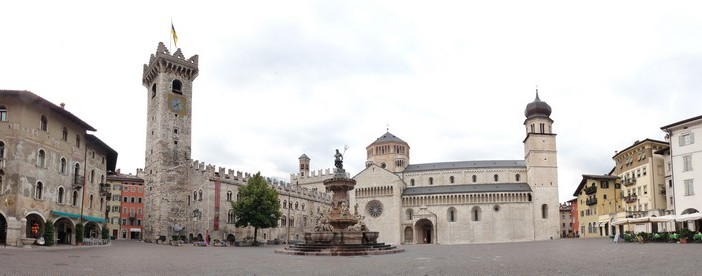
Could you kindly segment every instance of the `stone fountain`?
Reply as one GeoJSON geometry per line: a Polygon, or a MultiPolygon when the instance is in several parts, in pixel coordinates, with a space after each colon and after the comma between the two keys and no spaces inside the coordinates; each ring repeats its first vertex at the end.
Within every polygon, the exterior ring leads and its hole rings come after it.
{"type": "Polygon", "coordinates": [[[354,189],[356,181],[347,177],[346,173],[343,167],[343,156],[337,148],[335,156],[335,167],[333,177],[324,181],[326,192],[332,192],[332,206],[318,221],[313,232],[304,233],[305,243],[293,245],[274,252],[279,253],[297,255],[324,255],[343,256],[387,254],[403,252],[405,250],[376,241],[380,232],[369,231],[364,222],[364,217],[358,213],[357,203],[352,214],[349,208],[350,204],[348,192],[354,189]]]}

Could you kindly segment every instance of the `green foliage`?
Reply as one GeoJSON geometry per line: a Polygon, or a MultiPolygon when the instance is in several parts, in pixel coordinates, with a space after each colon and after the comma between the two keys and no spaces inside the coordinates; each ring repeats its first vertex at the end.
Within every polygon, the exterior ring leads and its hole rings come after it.
{"type": "Polygon", "coordinates": [[[680,230],[679,235],[680,235],[680,239],[685,239],[692,240],[695,233],[686,228],[684,228],[680,230]]]}
{"type": "Polygon", "coordinates": [[[259,228],[263,229],[277,227],[282,214],[280,210],[280,204],[277,191],[273,187],[269,186],[261,175],[257,173],[249,180],[247,185],[241,187],[238,191],[238,201],[232,202],[232,206],[236,221],[235,222],[235,227],[254,227],[254,241],[257,237],[257,231],[259,228]]]}
{"type": "Polygon", "coordinates": [[[106,240],[110,238],[109,229],[108,230],[107,225],[103,225],[101,233],[101,238],[106,240]]]}
{"type": "Polygon", "coordinates": [[[82,243],[84,238],[84,226],[80,223],[79,222],[76,226],[76,242],[78,243],[82,243]]]}
{"type": "Polygon", "coordinates": [[[54,237],[54,225],[51,223],[46,223],[46,224],[44,228],[44,232],[43,236],[45,241],[44,245],[47,246],[51,246],[55,244],[54,237]]]}

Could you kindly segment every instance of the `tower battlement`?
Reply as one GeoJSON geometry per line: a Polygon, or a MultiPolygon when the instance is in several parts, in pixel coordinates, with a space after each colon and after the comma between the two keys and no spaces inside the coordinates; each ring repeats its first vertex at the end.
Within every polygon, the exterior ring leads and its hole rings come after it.
{"type": "MultiPolygon", "coordinates": [[[[316,179],[322,181],[329,178],[334,175],[333,170],[334,169],[328,168],[325,169],[321,169],[313,171],[312,172],[311,170],[309,174],[297,173],[293,173],[289,176],[291,176],[291,180],[314,180],[316,179]]],[[[346,177],[350,178],[350,174],[348,172],[346,177]]]]}
{"type": "Polygon", "coordinates": [[[158,75],[158,73],[172,73],[192,81],[196,78],[199,72],[198,66],[199,56],[194,55],[186,60],[179,47],[172,55],[163,43],[164,42],[159,42],[156,53],[151,55],[148,64],[144,64],[142,81],[143,85],[148,86],[158,75]]]}

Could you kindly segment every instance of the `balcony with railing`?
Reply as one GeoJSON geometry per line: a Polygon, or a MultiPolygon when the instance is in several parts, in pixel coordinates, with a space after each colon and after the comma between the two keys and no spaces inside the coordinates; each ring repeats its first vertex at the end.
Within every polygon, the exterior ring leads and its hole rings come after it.
{"type": "Polygon", "coordinates": [[[591,195],[596,193],[597,191],[597,186],[593,185],[594,186],[586,187],[584,189],[586,195],[591,195]]]}
{"type": "Polygon", "coordinates": [[[637,201],[637,197],[636,194],[632,194],[624,197],[623,198],[626,203],[635,203],[637,201]]]}
{"type": "Polygon", "coordinates": [[[110,184],[106,183],[100,183],[100,194],[101,196],[105,196],[109,194],[110,192],[110,184]]]}
{"type": "Polygon", "coordinates": [[[593,205],[597,204],[597,198],[589,198],[587,199],[586,200],[586,205],[590,206],[593,205]]]}
{"type": "Polygon", "coordinates": [[[626,178],[628,179],[624,179],[623,182],[624,186],[631,186],[636,184],[636,178],[626,178]]]}
{"type": "Polygon", "coordinates": [[[72,177],[72,185],[74,189],[81,189],[85,182],[85,177],[77,174],[73,174],[72,177]]]}

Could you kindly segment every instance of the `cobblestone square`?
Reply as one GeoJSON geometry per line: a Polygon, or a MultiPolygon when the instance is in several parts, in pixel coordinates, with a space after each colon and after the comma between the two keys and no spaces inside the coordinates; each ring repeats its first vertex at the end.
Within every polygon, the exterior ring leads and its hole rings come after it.
{"type": "Polygon", "coordinates": [[[329,257],[295,256],[275,254],[273,250],[283,246],[243,247],[195,247],[188,245],[177,247],[144,243],[135,241],[115,241],[108,247],[40,247],[31,249],[9,248],[0,248],[0,268],[3,275],[184,275],[576,275],[699,275],[699,254],[702,244],[648,243],[644,244],[628,243],[613,244],[607,239],[593,239],[572,239],[516,243],[456,245],[422,245],[402,246],[407,252],[389,255],[354,257],[329,257]]]}

